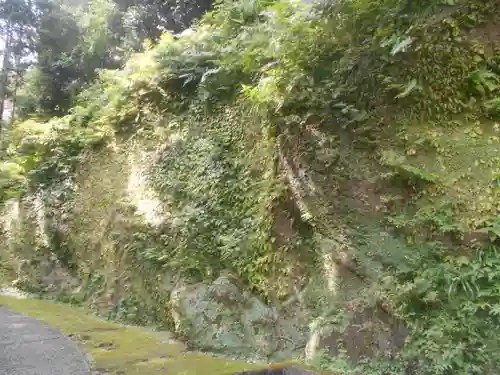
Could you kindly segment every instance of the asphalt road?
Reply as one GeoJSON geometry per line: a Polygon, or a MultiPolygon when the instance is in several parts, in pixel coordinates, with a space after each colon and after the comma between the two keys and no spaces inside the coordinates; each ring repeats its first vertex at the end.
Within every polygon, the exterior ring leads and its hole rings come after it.
{"type": "Polygon", "coordinates": [[[5,375],[90,375],[91,373],[88,362],[73,342],[57,331],[46,326],[42,323],[19,314],[14,313],[0,306],[0,374],[5,375]]]}

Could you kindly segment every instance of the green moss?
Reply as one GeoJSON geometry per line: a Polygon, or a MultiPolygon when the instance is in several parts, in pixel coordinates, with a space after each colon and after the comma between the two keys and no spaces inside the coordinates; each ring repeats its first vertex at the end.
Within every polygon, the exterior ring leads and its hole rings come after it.
{"type": "Polygon", "coordinates": [[[106,370],[112,373],[122,373],[128,375],[143,375],[159,373],[193,375],[202,373],[209,375],[229,374],[254,368],[260,366],[210,356],[205,354],[188,352],[182,344],[171,342],[158,333],[137,327],[129,327],[100,320],[92,316],[83,309],[67,305],[32,299],[19,299],[0,295],[0,305],[4,305],[14,311],[44,322],[76,340],[92,358],[94,368],[98,370],[106,370]]]}
{"type": "Polygon", "coordinates": [[[406,128],[403,138],[405,139],[404,146],[399,149],[399,156],[403,158],[406,165],[419,170],[423,170],[437,177],[438,183],[434,187],[421,191],[416,195],[418,207],[433,205],[437,207],[439,201],[445,198],[453,203],[456,207],[455,215],[462,223],[464,227],[473,230],[482,224],[483,219],[495,214],[498,209],[498,191],[491,185],[500,162],[498,150],[500,146],[500,132],[497,124],[489,120],[469,120],[462,116],[460,119],[445,123],[437,123],[433,122],[413,125],[406,128]]]}

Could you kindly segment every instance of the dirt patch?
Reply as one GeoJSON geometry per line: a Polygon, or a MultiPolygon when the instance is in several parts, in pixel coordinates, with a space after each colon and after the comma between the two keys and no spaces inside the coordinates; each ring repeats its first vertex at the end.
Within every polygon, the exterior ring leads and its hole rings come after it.
{"type": "Polygon", "coordinates": [[[96,328],[91,330],[85,331],[88,332],[99,332],[114,331],[119,329],[121,328],[115,327],[99,327],[101,328],[96,328]]]}
{"type": "Polygon", "coordinates": [[[484,24],[469,31],[467,35],[468,39],[472,41],[478,41],[484,44],[489,45],[498,45],[500,41],[500,20],[497,16],[496,18],[484,24]]]}
{"type": "Polygon", "coordinates": [[[334,356],[338,354],[341,348],[345,349],[349,356],[354,361],[368,357],[374,357],[382,353],[394,353],[402,349],[406,336],[406,330],[403,325],[384,311],[378,308],[367,308],[361,311],[354,312],[349,324],[344,332],[332,332],[331,334],[321,338],[319,346],[327,349],[330,355],[334,356]]]}
{"type": "Polygon", "coordinates": [[[105,350],[109,350],[116,349],[118,346],[115,344],[111,342],[103,342],[98,345],[98,347],[105,350]]]}
{"type": "Polygon", "coordinates": [[[286,267],[286,271],[279,276],[280,280],[275,280],[274,276],[270,276],[270,281],[269,285],[277,286],[275,299],[284,298],[294,294],[298,285],[303,283],[307,270],[310,259],[308,252],[303,250],[299,244],[308,236],[312,234],[312,230],[309,224],[303,220],[300,209],[294,197],[292,192],[289,187],[281,199],[272,209],[271,215],[273,219],[272,233],[274,240],[273,245],[277,254],[282,258],[282,264],[286,267]]]}
{"type": "Polygon", "coordinates": [[[285,366],[280,368],[269,368],[243,372],[232,374],[233,375],[315,375],[315,374],[319,375],[319,373],[313,372],[308,370],[302,369],[292,366],[285,366]]]}
{"type": "Polygon", "coordinates": [[[371,207],[373,210],[378,211],[381,209],[382,203],[381,194],[379,193],[380,189],[379,183],[371,181],[360,181],[360,182],[352,186],[351,194],[356,201],[363,205],[371,207]]]}

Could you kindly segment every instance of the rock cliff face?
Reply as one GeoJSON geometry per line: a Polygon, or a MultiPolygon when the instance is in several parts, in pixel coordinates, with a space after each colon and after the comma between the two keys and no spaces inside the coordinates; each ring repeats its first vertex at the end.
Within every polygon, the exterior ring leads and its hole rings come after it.
{"type": "MultiPolygon", "coordinates": [[[[329,348],[333,354],[337,349],[339,340],[344,340],[348,352],[354,356],[397,348],[400,343],[394,343],[391,319],[381,310],[353,305],[351,311],[346,310],[346,300],[366,288],[365,282],[342,262],[342,253],[337,253],[335,242],[325,244],[325,254],[310,280],[299,272],[293,276],[296,284],[285,300],[268,303],[249,289],[230,269],[211,280],[197,282],[171,270],[151,272],[136,266],[133,252],[126,248],[133,242],[132,235],[154,236],[154,230],[170,217],[168,211],[149,186],[147,178],[148,168],[156,152],[144,142],[128,141],[88,155],[74,180],[59,185],[59,190],[44,190],[7,203],[2,214],[1,254],[9,277],[17,287],[88,305],[105,315],[138,323],[155,323],[170,328],[194,348],[248,359],[280,361],[299,356],[312,359],[322,348],[329,348]],[[332,322],[341,317],[342,323],[332,322]]],[[[280,241],[286,242],[294,233],[285,210],[277,212],[277,228],[280,241]]]]}

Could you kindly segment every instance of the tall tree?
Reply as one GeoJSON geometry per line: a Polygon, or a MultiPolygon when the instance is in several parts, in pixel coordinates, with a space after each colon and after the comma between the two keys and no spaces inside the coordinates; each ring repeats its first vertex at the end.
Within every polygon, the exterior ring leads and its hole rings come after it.
{"type": "Polygon", "coordinates": [[[0,0],[6,2],[35,1],[36,16],[32,23],[36,37],[33,49],[36,59],[35,67],[26,75],[26,81],[19,90],[19,112],[28,113],[33,111],[51,115],[64,115],[74,103],[75,96],[96,77],[97,70],[119,68],[130,52],[141,50],[145,38],[156,41],[165,30],[177,32],[184,30],[194,20],[206,12],[212,5],[212,0],[196,0],[192,2],[186,2],[182,0],[140,0],[0,0]]]}
{"type": "Polygon", "coordinates": [[[0,33],[3,37],[1,41],[4,47],[2,51],[0,79],[0,120],[4,120],[4,114],[5,102],[8,97],[12,97],[13,87],[8,87],[11,82],[15,85],[28,66],[29,56],[33,54],[34,43],[36,32],[36,16],[35,7],[31,0],[0,0],[0,33]]]}
{"type": "Polygon", "coordinates": [[[39,6],[39,21],[35,46],[36,62],[34,69],[28,74],[26,82],[20,91],[20,105],[24,108],[23,112],[37,111],[50,115],[64,115],[72,105],[75,97],[87,83],[91,82],[95,76],[97,69],[119,68],[120,64],[117,48],[120,44],[120,37],[111,27],[115,13],[114,4],[106,0],[92,0],[89,4],[73,5],[70,9],[67,3],[51,1],[39,6]]]}
{"type": "Polygon", "coordinates": [[[12,26],[10,21],[11,20],[7,18],[2,28],[2,34],[5,36],[3,41],[4,47],[2,53],[2,62],[0,76],[0,127],[4,119],[3,116],[5,108],[5,102],[7,94],[8,73],[10,69],[10,59],[12,39],[12,26]]]}

